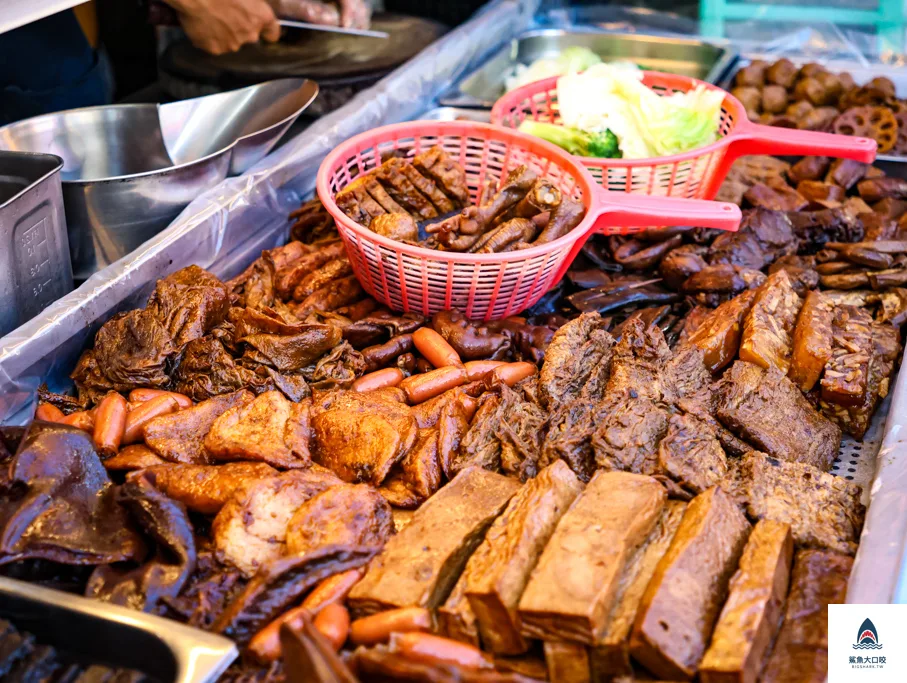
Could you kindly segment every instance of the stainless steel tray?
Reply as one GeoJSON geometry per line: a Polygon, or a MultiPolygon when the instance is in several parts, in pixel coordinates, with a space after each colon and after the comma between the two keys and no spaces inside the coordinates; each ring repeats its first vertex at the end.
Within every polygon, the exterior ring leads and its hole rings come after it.
{"type": "Polygon", "coordinates": [[[587,31],[544,29],[525,33],[515,38],[477,70],[468,76],[439,100],[442,105],[490,108],[504,92],[505,76],[518,64],[528,65],[539,58],[553,57],[569,46],[585,46],[607,61],[630,60],[647,69],[682,74],[710,82],[715,82],[724,76],[736,60],[736,55],[731,49],[696,39],[668,38],[655,36],[611,34],[598,31],[587,31]]]}
{"type": "MultiPolygon", "coordinates": [[[[896,93],[899,98],[907,98],[907,68],[881,64],[865,64],[857,62],[840,60],[821,62],[831,72],[849,72],[853,77],[856,84],[862,85],[879,76],[887,77],[893,82],[896,88],[896,93]]],[[[758,54],[747,54],[742,56],[722,76],[718,85],[728,90],[732,87],[733,79],[739,69],[750,64],[753,60],[762,59],[770,63],[778,59],[778,55],[758,54]]],[[[903,157],[887,155],[878,155],[877,160],[877,165],[889,174],[903,174],[905,171],[895,171],[891,166],[907,163],[907,157],[903,157]]],[[[806,58],[788,57],[795,65],[800,66],[816,60],[806,58]]]]}
{"type": "Polygon", "coordinates": [[[19,629],[33,634],[40,643],[97,663],[136,670],[162,683],[205,683],[216,680],[239,654],[232,640],[159,617],[0,576],[0,617],[9,620],[19,629]]]}
{"type": "Polygon", "coordinates": [[[470,121],[484,123],[489,123],[491,118],[490,111],[483,109],[477,109],[453,107],[439,107],[429,110],[419,116],[420,120],[449,121],[470,121]]]}

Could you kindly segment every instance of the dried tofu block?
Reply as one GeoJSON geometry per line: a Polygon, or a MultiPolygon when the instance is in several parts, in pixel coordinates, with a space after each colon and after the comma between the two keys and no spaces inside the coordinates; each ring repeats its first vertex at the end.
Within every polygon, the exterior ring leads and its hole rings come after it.
{"type": "Polygon", "coordinates": [[[756,296],[757,290],[747,290],[736,297],[722,304],[707,316],[690,335],[687,342],[700,348],[705,352],[705,363],[713,374],[725,367],[737,356],[745,317],[749,314],[756,296]]]}
{"type": "Polygon", "coordinates": [[[869,427],[878,403],[888,395],[891,376],[901,352],[900,334],[898,328],[886,323],[872,322],[872,354],[869,367],[869,375],[866,395],[861,405],[848,407],[828,403],[820,400],[820,406],[824,414],[841,427],[842,430],[861,441],[869,427]]]}
{"type": "Polygon", "coordinates": [[[629,560],[657,523],[666,500],[665,488],[652,477],[632,473],[599,471],[559,522],[530,578],[519,605],[522,635],[547,640],[569,640],[592,645],[598,640],[613,605],[620,579],[629,560]]]}
{"type": "Polygon", "coordinates": [[[832,355],[826,364],[824,376],[821,381],[821,399],[826,403],[849,407],[860,405],[865,398],[868,387],[869,367],[872,351],[872,317],[865,309],[849,306],[840,306],[835,309],[833,323],[833,342],[832,355]]]}
{"type": "Polygon", "coordinates": [[[587,649],[582,644],[567,642],[550,641],[544,643],[544,651],[549,683],[589,683],[591,679],[589,656],[587,649]]]}
{"type": "Polygon", "coordinates": [[[804,550],[797,553],[792,573],[790,593],[787,602],[783,624],[762,678],[762,683],[823,683],[826,679],[828,664],[828,604],[842,604],[846,597],[847,585],[854,561],[851,557],[827,551],[804,550]]]}
{"type": "Polygon", "coordinates": [[[621,675],[631,676],[633,672],[629,653],[629,636],[645,591],[659,562],[667,550],[679,526],[686,508],[686,503],[670,499],[665,506],[658,524],[640,548],[621,579],[616,600],[603,636],[590,651],[593,681],[603,683],[621,675]]]}
{"type": "Polygon", "coordinates": [[[834,311],[832,301],[817,291],[810,291],[806,297],[794,330],[791,363],[788,374],[791,380],[805,393],[809,392],[819,380],[826,363],[832,355],[832,326],[834,311]]]}
{"type": "Polygon", "coordinates": [[[362,616],[386,609],[415,606],[435,609],[446,599],[472,552],[482,540],[487,529],[519,487],[519,481],[476,467],[465,469],[417,510],[409,524],[389,540],[380,554],[370,563],[368,572],[349,594],[348,603],[355,616],[362,616]]]}
{"type": "Polygon", "coordinates": [[[786,374],[790,364],[792,337],[798,314],[803,302],[795,290],[787,272],[782,270],[772,274],[758,290],[751,310],[744,323],[739,355],[740,359],[754,363],[764,368],[776,367],[786,374]]]}
{"type": "Polygon", "coordinates": [[[729,595],[717,623],[710,646],[701,664],[699,675],[700,683],[756,683],[766,657],[779,628],[782,609],[788,590],[793,552],[793,542],[790,526],[786,523],[763,519],[756,524],[744,549],[738,570],[731,579],[729,595]]]}
{"type": "Polygon", "coordinates": [[[436,614],[438,629],[440,634],[452,639],[467,643],[476,647],[480,646],[476,617],[465,595],[466,580],[464,574],[458,580],[446,602],[438,609],[436,614]]]}
{"type": "Polygon", "coordinates": [[[751,528],[749,523],[732,498],[719,487],[715,487],[693,499],[686,510],[677,532],[667,552],[658,565],[644,595],[631,636],[631,655],[657,677],[673,680],[688,680],[694,676],[708,644],[722,605],[727,595],[729,582],[738,562],[751,528]]]}
{"type": "Polygon", "coordinates": [[[558,460],[524,485],[489,529],[484,540],[470,559],[465,570],[466,595],[477,617],[479,630],[486,648],[497,654],[521,654],[530,647],[520,634],[517,607],[531,573],[560,519],[583,489],[583,485],[564,461],[558,460]]]}

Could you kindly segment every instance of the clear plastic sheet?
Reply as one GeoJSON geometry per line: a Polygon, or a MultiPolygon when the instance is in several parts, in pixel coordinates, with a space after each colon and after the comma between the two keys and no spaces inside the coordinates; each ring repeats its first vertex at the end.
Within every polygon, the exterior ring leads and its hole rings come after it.
{"type": "Polygon", "coordinates": [[[410,119],[427,109],[437,96],[513,35],[529,28],[540,0],[493,0],[469,21],[336,111],[322,118],[241,177],[230,179],[197,199],[164,231],[127,257],[90,277],[81,287],[46,309],[37,317],[0,340],[0,424],[25,423],[33,412],[35,391],[43,381],[56,391],[72,386],[68,376],[79,356],[101,325],[116,313],[143,305],[159,278],[194,263],[226,279],[238,273],[264,250],[278,245],[287,238],[287,215],[313,188],[320,160],[338,143],[369,128],[410,119]]]}

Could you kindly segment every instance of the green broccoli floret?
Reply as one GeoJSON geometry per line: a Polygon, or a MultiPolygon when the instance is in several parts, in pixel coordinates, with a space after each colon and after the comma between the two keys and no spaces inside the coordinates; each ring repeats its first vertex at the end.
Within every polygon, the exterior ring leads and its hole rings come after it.
{"type": "Polygon", "coordinates": [[[538,137],[554,144],[574,155],[599,158],[618,158],[622,157],[617,138],[612,131],[608,130],[601,132],[590,132],[548,123],[526,120],[519,126],[519,131],[538,137]]]}

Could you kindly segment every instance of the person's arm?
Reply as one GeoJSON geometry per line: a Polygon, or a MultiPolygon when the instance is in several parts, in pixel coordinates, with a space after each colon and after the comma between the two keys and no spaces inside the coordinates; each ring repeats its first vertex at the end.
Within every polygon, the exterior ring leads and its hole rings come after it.
{"type": "Polygon", "coordinates": [[[195,46],[211,54],[218,55],[236,51],[245,44],[258,42],[260,38],[275,43],[280,37],[280,28],[273,7],[265,0],[165,0],[177,13],[181,27],[195,46]]]}

